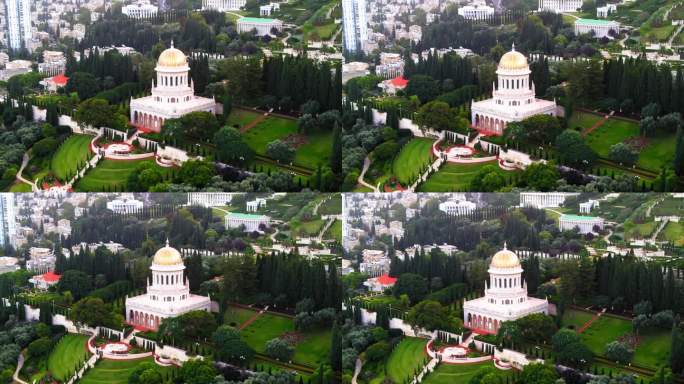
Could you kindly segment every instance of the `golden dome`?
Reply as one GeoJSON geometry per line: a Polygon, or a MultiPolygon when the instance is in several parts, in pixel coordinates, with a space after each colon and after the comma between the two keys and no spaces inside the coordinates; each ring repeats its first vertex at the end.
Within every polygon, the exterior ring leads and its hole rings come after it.
{"type": "Polygon", "coordinates": [[[504,69],[511,70],[528,69],[529,67],[527,60],[525,56],[519,52],[515,51],[515,46],[513,46],[512,50],[504,54],[501,58],[499,64],[499,68],[504,69]]]}
{"type": "Polygon", "coordinates": [[[506,248],[506,245],[504,245],[504,249],[496,253],[493,257],[491,262],[490,267],[495,268],[514,268],[520,266],[520,262],[516,254],[506,248]]]}
{"type": "Polygon", "coordinates": [[[182,67],[187,66],[187,61],[186,57],[183,52],[173,47],[173,41],[171,47],[163,51],[160,55],[157,63],[159,66],[170,67],[182,67]]]}
{"type": "Polygon", "coordinates": [[[158,250],[155,254],[153,258],[153,264],[162,265],[174,265],[183,264],[183,261],[179,251],[174,248],[169,246],[168,239],[166,245],[166,246],[158,250]]]}

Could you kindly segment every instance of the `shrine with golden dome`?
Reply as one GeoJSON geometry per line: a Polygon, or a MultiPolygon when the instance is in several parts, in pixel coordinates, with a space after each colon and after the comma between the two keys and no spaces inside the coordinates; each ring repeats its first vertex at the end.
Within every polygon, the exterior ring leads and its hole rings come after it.
{"type": "Polygon", "coordinates": [[[148,281],[146,293],[138,296],[126,298],[126,322],[139,329],[156,331],[164,318],[175,317],[188,312],[196,310],[211,311],[211,302],[209,297],[190,294],[189,282],[185,274],[185,268],[182,256],[178,250],[170,246],[167,239],[166,245],[154,254],[150,268],[153,273],[148,281]]]}
{"type": "Polygon", "coordinates": [[[156,77],[151,86],[151,95],[131,100],[130,105],[130,120],[132,125],[145,132],[160,132],[165,121],[170,118],[177,118],[192,112],[203,111],[215,113],[216,109],[216,103],[214,99],[194,95],[194,85],[189,73],[190,69],[186,55],[180,50],[174,47],[171,41],[171,46],[159,55],[155,69],[156,77]]]}
{"type": "Polygon", "coordinates": [[[536,98],[536,92],[534,83],[530,78],[531,73],[527,59],[523,54],[515,50],[515,44],[512,49],[501,57],[497,69],[497,82],[493,84],[493,98],[480,101],[473,101],[471,106],[472,126],[485,135],[502,135],[508,123],[512,121],[520,121],[533,116],[541,114],[556,116],[556,102],[536,98]]]}
{"type": "Polygon", "coordinates": [[[485,283],[484,297],[478,298],[473,300],[465,301],[463,306],[465,326],[480,334],[496,334],[503,321],[512,321],[533,313],[541,313],[548,314],[548,301],[528,296],[526,284],[522,276],[523,270],[518,256],[504,244],[504,248],[493,256],[488,271],[490,278],[485,283]]]}

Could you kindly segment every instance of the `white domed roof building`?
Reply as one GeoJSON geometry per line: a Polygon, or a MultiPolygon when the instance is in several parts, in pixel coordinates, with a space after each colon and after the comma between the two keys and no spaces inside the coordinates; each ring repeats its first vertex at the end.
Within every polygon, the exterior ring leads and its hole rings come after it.
{"type": "Polygon", "coordinates": [[[530,77],[531,72],[526,56],[516,51],[514,45],[511,50],[501,57],[497,70],[498,83],[493,85],[493,95],[491,99],[471,103],[472,125],[483,134],[501,136],[507,124],[512,121],[520,121],[536,115],[543,114],[556,116],[556,102],[536,98],[535,86],[530,77]]]}
{"type": "Polygon", "coordinates": [[[150,280],[148,280],[146,293],[135,297],[126,298],[126,322],[138,329],[157,331],[159,325],[164,318],[175,317],[194,310],[203,310],[209,312],[211,308],[211,302],[209,297],[190,294],[188,278],[184,276],[185,268],[182,257],[179,251],[169,245],[167,240],[166,246],[158,250],[154,255],[151,266],[152,275],[150,280]]]}
{"type": "Polygon", "coordinates": [[[485,296],[465,302],[463,307],[464,313],[464,325],[479,334],[493,334],[497,333],[501,323],[505,321],[512,321],[533,313],[541,313],[548,314],[548,301],[532,297],[528,297],[526,284],[522,277],[523,271],[518,256],[504,245],[504,249],[495,254],[491,261],[488,271],[490,275],[489,283],[485,282],[485,296]]]}
{"type": "Polygon", "coordinates": [[[177,118],[192,112],[203,111],[215,113],[216,109],[216,100],[194,95],[194,85],[189,74],[190,69],[185,54],[174,47],[172,41],[171,46],[160,54],[155,68],[157,80],[152,82],[151,95],[136,99],[132,99],[130,103],[130,119],[132,124],[142,131],[151,132],[160,132],[165,119],[177,118]]]}

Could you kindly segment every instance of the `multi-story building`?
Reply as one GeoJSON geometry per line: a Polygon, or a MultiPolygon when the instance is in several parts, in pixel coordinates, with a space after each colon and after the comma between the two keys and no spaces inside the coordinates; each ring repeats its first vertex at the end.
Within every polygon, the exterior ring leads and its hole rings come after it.
{"type": "Polygon", "coordinates": [[[481,1],[476,1],[471,4],[458,8],[458,14],[466,19],[471,20],[485,20],[489,18],[494,15],[495,11],[493,7],[486,5],[485,0],[479,0],[481,1]]]}
{"type": "Polygon", "coordinates": [[[588,19],[579,19],[575,21],[575,34],[577,35],[593,33],[595,38],[611,38],[619,34],[620,28],[620,23],[610,20],[588,19]]]}
{"type": "Polygon", "coordinates": [[[38,69],[41,74],[45,74],[50,76],[54,76],[61,73],[65,72],[66,60],[64,53],[60,51],[45,50],[43,53],[43,62],[38,64],[38,69]]]}
{"type": "Polygon", "coordinates": [[[349,52],[354,53],[362,49],[362,44],[368,40],[368,27],[366,9],[366,0],[342,0],[343,26],[344,39],[343,40],[344,49],[349,52]]]}
{"type": "Polygon", "coordinates": [[[26,263],[26,268],[33,272],[41,273],[46,273],[55,269],[56,258],[53,250],[49,248],[39,247],[31,247],[29,251],[29,255],[30,259],[26,263]]]}
{"type": "Polygon", "coordinates": [[[546,193],[536,192],[520,192],[520,207],[534,207],[539,209],[550,208],[557,208],[563,205],[565,201],[568,197],[580,195],[579,193],[563,192],[550,192],[546,193]]]}
{"type": "Polygon", "coordinates": [[[564,231],[573,230],[577,228],[581,234],[596,233],[595,227],[601,230],[604,228],[604,219],[600,217],[584,216],[564,214],[559,218],[559,230],[564,231]]]}
{"type": "Polygon", "coordinates": [[[130,213],[134,213],[138,212],[143,209],[144,203],[141,201],[133,199],[116,199],[106,203],[107,209],[108,209],[115,213],[122,214],[130,213]]]}
{"type": "Polygon", "coordinates": [[[23,48],[28,49],[31,45],[32,32],[31,13],[31,0],[5,0],[5,24],[7,28],[7,46],[13,50],[19,50],[23,48]]]}
{"type": "Polygon", "coordinates": [[[201,193],[188,193],[188,205],[200,205],[206,207],[210,207],[225,206],[229,204],[232,200],[234,194],[227,192],[203,192],[201,193]]]}
{"type": "Polygon", "coordinates": [[[539,11],[546,11],[558,13],[575,12],[582,8],[583,4],[583,0],[539,0],[539,11]]]}
{"type": "Polygon", "coordinates": [[[0,247],[4,247],[7,245],[16,246],[15,241],[17,233],[17,227],[15,203],[14,195],[11,193],[0,193],[0,247]]]}

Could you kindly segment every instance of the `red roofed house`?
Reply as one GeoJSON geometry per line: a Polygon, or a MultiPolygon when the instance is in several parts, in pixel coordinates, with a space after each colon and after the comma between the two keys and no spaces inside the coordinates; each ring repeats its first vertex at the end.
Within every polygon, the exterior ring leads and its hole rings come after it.
{"type": "Polygon", "coordinates": [[[70,79],[63,74],[58,74],[58,75],[42,80],[41,83],[47,91],[52,92],[56,92],[58,88],[64,87],[70,79]]]}
{"type": "Polygon", "coordinates": [[[398,279],[394,277],[390,277],[390,276],[386,274],[373,278],[371,278],[365,281],[364,284],[370,291],[375,292],[384,292],[385,290],[394,286],[397,280],[398,279]]]}
{"type": "Polygon", "coordinates": [[[391,95],[396,95],[397,91],[402,90],[406,88],[409,80],[404,79],[403,76],[399,76],[392,79],[386,80],[382,82],[378,85],[384,92],[391,95]]]}
{"type": "Polygon", "coordinates": [[[46,290],[50,287],[58,283],[61,277],[61,275],[56,274],[50,270],[49,272],[39,275],[34,276],[28,281],[31,283],[38,289],[46,290]]]}

